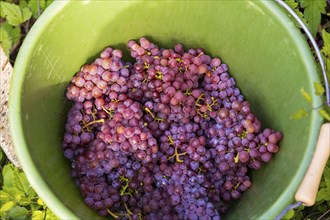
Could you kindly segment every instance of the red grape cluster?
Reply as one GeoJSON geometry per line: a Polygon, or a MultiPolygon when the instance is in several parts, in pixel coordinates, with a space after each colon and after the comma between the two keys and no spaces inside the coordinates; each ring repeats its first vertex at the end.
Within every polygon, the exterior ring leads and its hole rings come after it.
{"type": "Polygon", "coordinates": [[[139,43],[129,40],[128,45],[131,55],[135,60],[134,64],[122,61],[122,51],[107,47],[92,64],[84,65],[73,78],[67,89],[67,98],[75,102],[69,113],[63,143],[64,156],[72,162],[72,173],[87,205],[98,212],[102,216],[110,216],[116,219],[220,219],[220,214],[226,211],[231,202],[239,198],[251,185],[251,181],[247,173],[249,169],[258,169],[265,163],[270,161],[273,154],[279,150],[278,143],[282,137],[280,133],[267,128],[262,131],[260,122],[251,111],[248,103],[235,85],[235,81],[228,73],[228,66],[218,58],[212,58],[200,48],[184,51],[182,44],[178,44],[172,49],[161,49],[145,38],[140,38],[139,43]]]}

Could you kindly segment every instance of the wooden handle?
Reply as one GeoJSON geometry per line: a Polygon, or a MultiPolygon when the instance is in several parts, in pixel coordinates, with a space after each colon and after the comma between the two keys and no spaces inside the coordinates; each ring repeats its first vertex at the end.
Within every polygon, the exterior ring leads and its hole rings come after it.
{"type": "Polygon", "coordinates": [[[315,152],[312,161],[304,178],[295,195],[295,200],[303,202],[303,205],[310,206],[314,205],[323,171],[324,169],[330,154],[330,123],[326,123],[322,125],[319,136],[315,152]]]}

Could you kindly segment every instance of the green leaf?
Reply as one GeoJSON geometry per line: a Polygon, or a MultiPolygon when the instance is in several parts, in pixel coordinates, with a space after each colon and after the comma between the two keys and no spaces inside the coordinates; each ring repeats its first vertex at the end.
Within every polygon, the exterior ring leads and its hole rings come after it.
{"type": "Polygon", "coordinates": [[[324,43],[322,48],[321,51],[322,52],[324,56],[330,56],[330,33],[328,33],[324,28],[322,31],[322,36],[324,43]]]}
{"type": "Polygon", "coordinates": [[[15,167],[14,176],[15,183],[14,181],[14,186],[16,186],[16,188],[22,192],[26,195],[27,195],[31,187],[29,182],[26,177],[24,173],[20,171],[16,168],[15,167]]]}
{"type": "Polygon", "coordinates": [[[316,200],[317,202],[322,201],[326,199],[328,195],[327,196],[327,192],[325,188],[323,188],[319,190],[317,194],[316,200]]]}
{"type": "MultiPolygon", "coordinates": [[[[326,166],[323,173],[323,176],[325,184],[326,184],[328,193],[330,194],[330,167],[326,166]]],[[[329,199],[330,201],[330,198],[329,199]]]]}
{"type": "Polygon", "coordinates": [[[22,9],[22,14],[23,22],[22,23],[28,20],[32,17],[32,13],[30,9],[27,7],[26,7],[22,9]]]}
{"type": "Polygon", "coordinates": [[[326,0],[301,0],[301,7],[305,8],[304,9],[304,16],[308,23],[310,28],[310,30],[314,37],[316,37],[315,36],[317,32],[317,28],[321,21],[321,14],[322,14],[326,13],[325,9],[326,5],[327,5],[326,0]]]}
{"type": "MultiPolygon", "coordinates": [[[[294,0],[284,0],[284,1],[290,8],[294,10],[294,11],[305,24],[307,24],[307,22],[304,17],[302,12],[299,9],[298,3],[294,0]]],[[[297,21],[293,19],[293,21],[296,25],[297,26],[300,28],[300,26],[297,22],[297,21]]]]}
{"type": "Polygon", "coordinates": [[[322,84],[318,82],[314,82],[314,87],[316,96],[317,95],[323,95],[325,91],[325,90],[322,84]]]}
{"type": "MultiPolygon", "coordinates": [[[[3,157],[4,159],[4,154],[1,148],[0,150],[0,162],[1,164],[3,157]]],[[[1,183],[1,182],[0,181],[0,183],[1,183]]]]}
{"type": "Polygon", "coordinates": [[[28,214],[29,213],[27,209],[23,207],[17,206],[15,206],[15,207],[11,209],[8,213],[9,218],[15,220],[24,220],[28,214]]]}
{"type": "Polygon", "coordinates": [[[45,8],[42,8],[43,10],[47,8],[54,0],[46,0],[45,8]]]}
{"type": "Polygon", "coordinates": [[[290,209],[283,218],[284,219],[286,220],[291,219],[293,218],[295,213],[294,210],[290,209]]]}
{"type": "MultiPolygon", "coordinates": [[[[19,2],[19,6],[20,8],[24,8],[28,6],[28,2],[24,0],[20,0],[19,2]]],[[[33,1],[37,1],[35,0],[30,0],[33,1]]]]}
{"type": "Polygon", "coordinates": [[[45,211],[44,211],[37,210],[33,212],[32,216],[32,220],[40,220],[45,218],[45,211]]]}
{"type": "Polygon", "coordinates": [[[14,187],[12,188],[6,189],[6,188],[3,190],[1,195],[7,200],[5,201],[12,201],[16,204],[22,206],[27,206],[31,204],[31,199],[27,198],[22,192],[18,190],[14,187]]]}
{"type": "Polygon", "coordinates": [[[1,206],[0,211],[1,212],[5,212],[9,210],[16,205],[15,204],[13,201],[10,201],[6,203],[1,206]]]}
{"type": "Polygon", "coordinates": [[[21,31],[19,26],[13,26],[9,24],[6,22],[5,21],[2,25],[2,26],[7,32],[11,41],[13,41],[13,44],[17,43],[19,40],[21,35],[21,31]]]}
{"type": "Polygon", "coordinates": [[[319,113],[322,117],[328,121],[330,121],[330,115],[325,109],[321,109],[320,108],[319,113]]]}
{"type": "Polygon", "coordinates": [[[46,218],[44,219],[49,220],[58,220],[59,219],[48,207],[46,213],[46,218]]]}
{"type": "Polygon", "coordinates": [[[0,190],[0,201],[5,202],[10,200],[10,195],[6,192],[2,190],[0,190]]]}
{"type": "Polygon", "coordinates": [[[301,109],[299,110],[292,115],[291,116],[290,118],[295,120],[300,119],[301,119],[308,116],[308,112],[307,112],[303,109],[301,109]]]}
{"type": "Polygon", "coordinates": [[[309,102],[311,103],[312,102],[312,98],[310,94],[308,94],[302,87],[300,91],[300,92],[303,97],[309,102]]]}
{"type": "Polygon", "coordinates": [[[27,199],[31,200],[35,198],[36,196],[37,198],[37,195],[33,188],[31,186],[29,190],[27,193],[28,197],[27,195],[27,199]]]}
{"type": "Polygon", "coordinates": [[[8,187],[9,188],[13,187],[14,183],[13,182],[14,173],[13,166],[14,168],[13,164],[9,164],[5,165],[2,172],[4,179],[4,187],[8,187]]]}
{"type": "Polygon", "coordinates": [[[37,204],[41,206],[44,206],[45,204],[41,198],[38,198],[37,200],[37,204]]]}
{"type": "Polygon", "coordinates": [[[40,205],[34,203],[30,203],[30,207],[32,214],[35,210],[36,211],[42,208],[40,205]]]}
{"type": "Polygon", "coordinates": [[[325,205],[320,205],[316,208],[322,213],[323,213],[327,211],[328,209],[329,208],[325,205]]]}
{"type": "MultiPolygon", "coordinates": [[[[299,211],[297,213],[296,211],[294,218],[297,220],[299,220],[303,219],[303,212],[299,211]]],[[[306,218],[305,220],[307,220],[306,218]]]]}
{"type": "Polygon", "coordinates": [[[8,33],[2,26],[0,29],[0,44],[3,49],[5,54],[6,54],[7,57],[9,57],[10,49],[11,48],[13,43],[10,38],[8,33]]]}
{"type": "Polygon", "coordinates": [[[305,209],[305,206],[304,205],[300,205],[298,209],[299,210],[301,211],[305,209]]]}
{"type": "MultiPolygon", "coordinates": [[[[33,16],[33,17],[37,19],[39,17],[38,0],[30,0],[28,5],[32,12],[33,16]]],[[[44,0],[39,0],[40,8],[40,14],[45,7],[46,1],[44,0]]]]}
{"type": "Polygon", "coordinates": [[[27,20],[31,18],[32,14],[30,10],[28,8],[24,7],[22,11],[19,6],[15,4],[5,2],[1,2],[1,5],[3,13],[5,16],[5,17],[9,24],[15,26],[19,25],[23,23],[27,20]]]}

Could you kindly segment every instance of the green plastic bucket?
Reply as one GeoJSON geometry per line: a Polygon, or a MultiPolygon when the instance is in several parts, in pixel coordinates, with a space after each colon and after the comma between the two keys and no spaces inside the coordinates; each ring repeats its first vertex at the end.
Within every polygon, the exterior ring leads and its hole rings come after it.
{"type": "MultiPolygon", "coordinates": [[[[299,94],[299,89],[304,88],[308,93],[313,94],[313,82],[318,81],[316,65],[306,42],[289,17],[273,1],[158,1],[82,1],[56,1],[48,8],[36,23],[26,38],[16,61],[10,96],[10,125],[14,143],[21,163],[31,184],[49,207],[62,219],[95,219],[99,216],[84,205],[82,197],[70,176],[70,165],[63,155],[61,145],[65,122],[70,103],[65,100],[66,85],[83,64],[93,59],[103,48],[110,45],[124,50],[127,57],[126,42],[131,39],[137,39],[144,35],[163,47],[172,47],[179,41],[187,47],[202,47],[213,56],[218,56],[229,65],[230,73],[237,79],[238,85],[252,106],[252,110],[263,123],[264,127],[269,127],[283,132],[284,136],[280,151],[271,162],[258,171],[252,173],[253,187],[246,193],[229,210],[224,219],[272,219],[292,201],[294,194],[306,171],[312,156],[322,120],[313,110],[307,118],[299,120],[290,120],[290,116],[300,108],[308,107],[299,94]]],[[[313,106],[318,106],[322,101],[313,95],[313,106]]]]}

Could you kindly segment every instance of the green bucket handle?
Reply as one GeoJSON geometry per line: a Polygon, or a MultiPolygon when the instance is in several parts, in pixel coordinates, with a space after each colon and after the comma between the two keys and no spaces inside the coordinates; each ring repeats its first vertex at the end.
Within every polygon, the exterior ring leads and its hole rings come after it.
{"type": "MultiPolygon", "coordinates": [[[[291,209],[299,207],[302,204],[306,206],[310,206],[314,205],[323,171],[326,165],[328,159],[330,155],[330,123],[324,123],[321,127],[315,151],[311,162],[303,180],[300,185],[295,195],[295,199],[297,203],[290,205],[279,214],[275,219],[279,220],[291,209]]],[[[326,74],[326,70],[322,56],[320,50],[311,33],[308,28],[295,12],[285,3],[281,0],[274,0],[281,6],[297,21],[304,31],[309,39],[315,51],[320,64],[324,80],[325,89],[326,95],[326,105],[330,106],[330,96],[329,81],[326,74]]]]}

